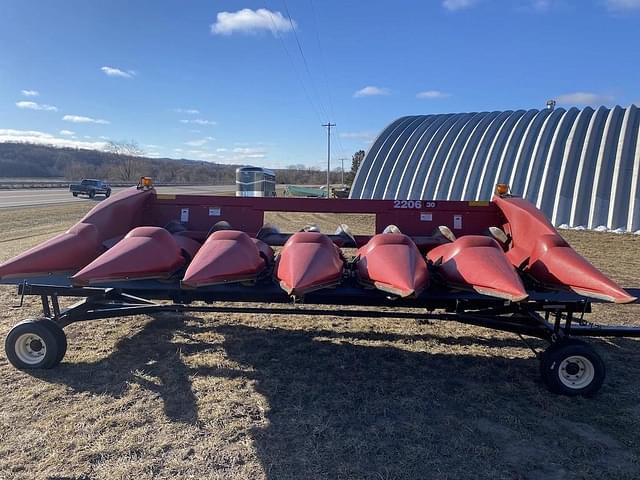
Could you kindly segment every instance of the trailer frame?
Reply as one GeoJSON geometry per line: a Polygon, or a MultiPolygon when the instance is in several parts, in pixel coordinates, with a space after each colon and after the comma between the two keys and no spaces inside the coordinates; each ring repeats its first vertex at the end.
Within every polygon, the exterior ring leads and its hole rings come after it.
{"type": "Polygon", "coordinates": [[[231,284],[195,290],[182,290],[176,285],[162,285],[158,282],[147,282],[144,288],[122,285],[118,287],[79,287],[29,283],[25,281],[18,285],[18,295],[22,298],[18,307],[23,306],[25,296],[41,296],[42,317],[49,319],[63,328],[75,322],[164,312],[235,313],[265,313],[287,315],[400,318],[422,320],[449,320],[539,338],[553,343],[559,338],[572,336],[589,337],[629,337],[640,338],[640,327],[599,325],[585,320],[585,315],[591,313],[593,300],[567,292],[541,291],[531,292],[530,301],[514,303],[470,292],[438,290],[411,300],[397,299],[376,290],[364,290],[348,285],[342,288],[312,292],[303,299],[291,299],[275,285],[249,286],[231,284]],[[320,308],[325,306],[388,307],[384,310],[332,309],[320,308]],[[83,298],[67,308],[60,308],[60,297],[83,298]],[[277,304],[282,306],[252,306],[245,303],[260,303],[277,304]],[[218,302],[236,302],[237,306],[219,305],[218,302]],[[405,309],[419,310],[423,312],[412,312],[405,309]],[[153,283],[160,284],[150,289],[153,283]]]}
{"type": "Polygon", "coordinates": [[[442,320],[477,326],[518,335],[534,353],[540,362],[540,372],[544,384],[553,392],[568,395],[592,395],[600,389],[605,377],[605,364],[592,346],[577,337],[625,337],[640,338],[640,327],[600,325],[585,320],[596,300],[583,297],[571,292],[537,289],[529,291],[529,300],[522,302],[510,302],[470,292],[435,287],[412,299],[401,299],[374,289],[364,289],[352,279],[345,279],[339,288],[312,291],[303,298],[291,298],[269,277],[260,279],[256,284],[226,284],[194,289],[182,289],[179,282],[154,280],[118,282],[112,286],[75,287],[65,283],[66,277],[49,277],[50,282],[24,280],[18,284],[19,307],[23,307],[26,296],[40,296],[42,313],[39,318],[18,323],[7,336],[5,347],[9,361],[18,368],[51,368],[60,363],[66,353],[67,343],[63,329],[73,323],[112,318],[165,313],[181,314],[186,312],[236,314],[258,314],[382,318],[395,318],[426,322],[442,320]],[[39,344],[49,343],[49,358],[36,365],[20,364],[15,355],[15,341],[30,334],[37,342],[29,344],[38,352],[39,344]],[[524,337],[540,338],[550,344],[546,350],[538,351],[524,337]],[[78,298],[76,302],[65,308],[61,307],[60,298],[78,298]],[[587,383],[579,377],[586,364],[591,375],[587,383]],[[581,387],[572,388],[572,382],[581,387]]]}

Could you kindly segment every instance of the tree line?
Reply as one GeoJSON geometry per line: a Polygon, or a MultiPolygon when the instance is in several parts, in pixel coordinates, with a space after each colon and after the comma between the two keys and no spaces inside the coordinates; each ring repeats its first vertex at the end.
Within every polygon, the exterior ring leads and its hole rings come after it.
{"type": "MultiPolygon", "coordinates": [[[[71,181],[87,178],[98,178],[113,182],[134,183],[142,176],[149,176],[159,183],[180,183],[231,184],[235,182],[235,169],[241,165],[229,165],[183,159],[155,158],[144,157],[142,151],[135,142],[109,142],[106,151],[54,147],[45,145],[22,143],[0,143],[0,177],[11,178],[27,177],[32,178],[62,178],[71,181]]],[[[326,183],[326,171],[303,165],[291,165],[284,169],[275,169],[277,182],[283,184],[295,184],[320,185],[326,183]]],[[[345,183],[350,184],[364,155],[362,150],[353,155],[351,170],[344,173],[345,183]]],[[[331,184],[341,183],[342,173],[339,168],[332,171],[330,177],[331,184]]]]}

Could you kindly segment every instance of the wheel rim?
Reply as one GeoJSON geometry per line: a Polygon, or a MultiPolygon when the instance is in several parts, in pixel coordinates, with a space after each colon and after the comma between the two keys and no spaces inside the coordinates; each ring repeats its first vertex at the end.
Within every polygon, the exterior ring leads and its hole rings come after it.
{"type": "Polygon", "coordinates": [[[31,333],[27,333],[18,337],[15,344],[15,353],[19,360],[29,365],[35,365],[42,361],[46,354],[46,345],[43,339],[38,335],[31,333]]]}
{"type": "Polygon", "coordinates": [[[583,356],[575,355],[565,358],[560,364],[558,370],[559,379],[564,386],[573,389],[581,389],[586,387],[595,379],[595,369],[593,363],[587,358],[583,356]]]}

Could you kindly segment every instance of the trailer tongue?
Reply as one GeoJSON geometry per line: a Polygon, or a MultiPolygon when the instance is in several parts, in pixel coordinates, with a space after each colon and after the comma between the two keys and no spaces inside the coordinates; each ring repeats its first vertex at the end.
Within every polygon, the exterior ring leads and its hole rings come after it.
{"type": "Polygon", "coordinates": [[[585,322],[593,301],[633,302],[637,300],[576,253],[559,235],[539,211],[527,201],[499,194],[490,202],[456,202],[222,197],[160,194],[145,179],[139,188],[128,189],[99,204],[71,229],[0,265],[0,283],[17,284],[19,295],[40,295],[43,307],[43,318],[17,325],[7,336],[5,347],[9,361],[18,368],[52,368],[63,359],[67,344],[62,328],[74,322],[163,311],[270,312],[277,314],[302,314],[447,319],[545,339],[552,344],[542,356],[542,377],[551,390],[570,395],[595,393],[604,379],[604,365],[592,348],[572,336],[640,336],[640,330],[626,327],[601,327],[585,322]],[[264,227],[264,214],[271,211],[289,212],[375,214],[375,235],[350,235],[343,226],[333,236],[312,230],[288,234],[264,227]],[[84,300],[67,309],[60,309],[59,297],[80,297],[84,300]],[[386,309],[356,310],[356,306],[378,306],[386,309]],[[239,302],[238,306],[220,305],[224,302],[239,302]],[[275,256],[272,247],[283,247],[275,256]]]}

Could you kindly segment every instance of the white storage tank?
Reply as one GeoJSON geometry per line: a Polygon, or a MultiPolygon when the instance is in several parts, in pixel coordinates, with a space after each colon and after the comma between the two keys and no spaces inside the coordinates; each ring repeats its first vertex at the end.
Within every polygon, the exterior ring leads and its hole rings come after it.
{"type": "Polygon", "coordinates": [[[271,170],[260,167],[248,166],[244,166],[236,169],[236,196],[249,197],[276,197],[275,178],[275,173],[271,170]]]}

